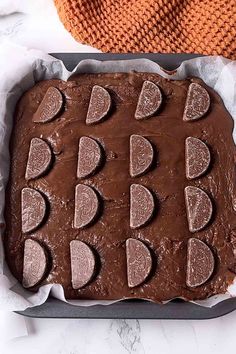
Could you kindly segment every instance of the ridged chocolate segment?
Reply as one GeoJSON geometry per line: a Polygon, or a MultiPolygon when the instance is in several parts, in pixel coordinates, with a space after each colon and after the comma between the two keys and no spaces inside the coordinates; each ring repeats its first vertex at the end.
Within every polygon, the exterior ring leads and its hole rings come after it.
{"type": "Polygon", "coordinates": [[[196,238],[192,238],[188,240],[187,253],[187,263],[186,282],[187,286],[192,287],[196,287],[201,285],[205,283],[211,276],[213,272],[214,268],[214,263],[215,263],[213,254],[210,248],[203,242],[196,238]]]}
{"type": "Polygon", "coordinates": [[[40,226],[45,216],[46,210],[46,204],[44,196],[38,191],[34,189],[30,188],[23,188],[21,194],[21,206],[22,228],[22,232],[24,233],[28,233],[35,230],[36,229],[40,226]]]}
{"type": "Polygon", "coordinates": [[[61,92],[55,87],[49,87],[44,96],[43,99],[38,107],[37,111],[34,113],[33,118],[33,122],[40,123],[45,123],[50,121],[56,117],[60,112],[62,108],[63,104],[63,97],[61,92]]]}
{"type": "Polygon", "coordinates": [[[79,289],[83,287],[90,282],[93,276],[95,271],[95,267],[96,263],[94,254],[91,248],[85,243],[81,241],[77,240],[70,241],[71,268],[72,284],[73,289],[79,289]]]}
{"type": "Polygon", "coordinates": [[[22,283],[25,288],[29,288],[34,286],[41,282],[45,276],[47,265],[47,260],[46,253],[42,245],[41,245],[36,241],[32,239],[26,239],[24,246],[24,251],[23,274],[23,278],[22,283]]]}
{"type": "Polygon", "coordinates": [[[86,124],[90,125],[98,123],[102,121],[107,115],[111,107],[111,98],[109,92],[104,88],[100,86],[96,85],[95,85],[92,90],[86,120],[86,124]]]}
{"type": "Polygon", "coordinates": [[[127,267],[127,271],[128,285],[130,288],[138,286],[145,282],[151,271],[152,267],[152,259],[151,254],[148,248],[142,241],[135,239],[130,238],[126,240],[126,251],[127,267]]]}
{"type": "Polygon", "coordinates": [[[183,119],[185,121],[193,121],[199,119],[205,115],[208,111],[210,106],[210,97],[207,91],[204,87],[197,83],[191,83],[189,86],[184,110],[183,119]]]}
{"type": "Polygon", "coordinates": [[[131,177],[136,177],[142,175],[149,170],[150,167],[153,161],[154,151],[153,153],[153,148],[151,144],[148,139],[140,135],[132,135],[130,138],[130,173],[131,177]]]}
{"type": "Polygon", "coordinates": [[[76,187],[75,192],[75,205],[74,224],[74,228],[78,228],[79,229],[87,226],[91,224],[94,220],[97,215],[99,207],[99,203],[97,195],[95,191],[90,187],[86,185],[80,184],[79,183],[76,187]]]}
{"type": "Polygon", "coordinates": [[[51,163],[52,157],[51,149],[50,148],[48,144],[43,140],[39,138],[33,138],[31,140],[28,158],[25,176],[26,180],[34,179],[39,177],[47,171],[51,163]]]}
{"type": "Polygon", "coordinates": [[[140,120],[148,118],[152,116],[157,112],[161,105],[162,101],[162,95],[160,89],[157,85],[150,81],[144,81],[138,101],[135,113],[135,119],[140,120]]]}
{"type": "Polygon", "coordinates": [[[102,156],[102,152],[100,147],[96,140],[93,139],[88,137],[81,137],[79,143],[78,163],[77,170],[77,177],[80,178],[84,178],[89,176],[95,173],[100,164],[102,156]]]}
{"type": "Polygon", "coordinates": [[[137,184],[132,184],[130,188],[130,227],[133,229],[139,228],[147,224],[150,220],[153,215],[155,205],[153,196],[151,192],[145,187],[143,185],[137,184]]]}
{"type": "Polygon", "coordinates": [[[207,193],[201,189],[193,186],[187,186],[185,189],[185,199],[187,215],[189,227],[190,232],[195,232],[199,231],[205,227],[209,222],[212,216],[213,209],[211,200],[207,193]]]}
{"type": "Polygon", "coordinates": [[[208,146],[202,141],[201,140],[194,137],[188,137],[185,142],[185,159],[186,173],[186,177],[189,179],[194,179],[199,177],[203,175],[207,170],[210,164],[211,158],[210,152],[208,146]]]}

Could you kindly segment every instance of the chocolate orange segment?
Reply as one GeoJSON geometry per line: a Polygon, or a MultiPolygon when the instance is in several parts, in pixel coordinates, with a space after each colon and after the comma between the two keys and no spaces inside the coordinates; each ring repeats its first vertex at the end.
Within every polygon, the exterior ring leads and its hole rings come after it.
{"type": "Polygon", "coordinates": [[[146,225],[150,220],[152,218],[155,206],[154,199],[152,193],[147,188],[142,185],[138,184],[132,184],[130,188],[130,226],[132,229],[136,229],[146,225]]]}
{"type": "Polygon", "coordinates": [[[61,92],[55,87],[49,87],[44,96],[43,99],[38,107],[37,111],[34,113],[33,118],[33,122],[40,123],[45,123],[50,121],[56,117],[60,112],[62,108],[63,104],[63,97],[61,92]]]}
{"type": "Polygon", "coordinates": [[[22,231],[23,233],[27,233],[33,231],[38,228],[41,224],[45,216],[46,212],[46,204],[44,196],[38,191],[34,189],[30,188],[23,188],[21,194],[21,205],[22,227],[22,231]]]}
{"type": "Polygon", "coordinates": [[[162,101],[162,95],[160,89],[157,85],[150,81],[144,81],[138,101],[135,113],[135,119],[140,120],[148,118],[152,116],[157,112],[161,105],[162,101]]]}
{"type": "Polygon", "coordinates": [[[94,275],[96,262],[95,261],[95,257],[93,252],[91,248],[85,243],[78,240],[74,240],[70,242],[71,265],[72,285],[73,289],[79,289],[83,287],[89,283],[94,275]]]}
{"type": "Polygon", "coordinates": [[[195,238],[188,239],[187,254],[187,263],[186,282],[187,286],[192,287],[196,287],[204,284],[211,276],[213,272],[214,268],[214,263],[215,263],[213,254],[210,248],[203,242],[195,238]]]}
{"type": "Polygon", "coordinates": [[[199,177],[203,175],[207,170],[210,164],[211,158],[210,152],[208,147],[204,142],[197,138],[193,137],[188,137],[185,142],[185,157],[186,173],[186,177],[189,179],[194,179],[199,177]]]}
{"type": "Polygon", "coordinates": [[[189,231],[194,233],[203,229],[209,222],[212,216],[213,208],[211,200],[207,193],[201,189],[197,187],[191,186],[187,186],[185,189],[185,200],[189,230],[189,231]]]}
{"type": "Polygon", "coordinates": [[[34,286],[41,282],[45,276],[47,265],[47,260],[46,253],[42,245],[40,245],[37,241],[30,239],[26,239],[24,246],[24,250],[23,273],[23,278],[22,283],[25,288],[29,288],[34,286]]]}
{"type": "Polygon", "coordinates": [[[94,220],[97,215],[99,207],[99,203],[97,195],[94,190],[90,187],[86,185],[80,184],[79,183],[76,187],[75,192],[75,203],[74,224],[74,228],[78,228],[79,229],[87,226],[91,224],[94,220]]]}
{"type": "Polygon", "coordinates": [[[25,176],[26,180],[34,179],[39,177],[45,173],[48,169],[51,163],[52,157],[51,149],[50,148],[48,144],[43,140],[39,138],[33,138],[31,141],[30,146],[25,176]]]}
{"type": "Polygon", "coordinates": [[[86,124],[90,125],[98,123],[104,120],[107,115],[111,107],[111,98],[109,92],[104,88],[100,86],[96,85],[92,88],[92,90],[89,105],[86,120],[86,124]]]}
{"type": "Polygon", "coordinates": [[[127,271],[128,285],[130,288],[138,286],[145,282],[151,271],[152,267],[152,259],[151,254],[148,248],[142,241],[135,239],[130,238],[126,240],[126,251],[127,267],[127,271]]]}
{"type": "Polygon", "coordinates": [[[208,111],[210,106],[210,98],[209,94],[205,88],[199,84],[197,83],[191,83],[189,86],[184,110],[183,119],[185,121],[193,121],[199,119],[205,115],[208,111]]]}
{"type": "Polygon", "coordinates": [[[79,143],[78,163],[77,172],[77,177],[80,178],[84,178],[89,176],[95,173],[100,164],[102,156],[102,152],[100,147],[98,143],[94,139],[87,137],[81,137],[79,143]]]}
{"type": "Polygon", "coordinates": [[[148,139],[140,135],[132,135],[130,138],[130,173],[131,177],[136,177],[144,174],[144,173],[148,171],[153,161],[154,153],[153,148],[151,144],[148,139]]]}

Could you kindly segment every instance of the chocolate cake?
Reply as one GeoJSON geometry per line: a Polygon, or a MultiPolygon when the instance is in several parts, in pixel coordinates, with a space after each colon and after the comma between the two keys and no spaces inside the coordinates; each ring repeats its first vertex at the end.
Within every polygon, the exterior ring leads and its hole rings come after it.
{"type": "Polygon", "coordinates": [[[6,206],[5,210],[6,230],[4,239],[6,259],[13,274],[27,289],[35,291],[42,285],[50,283],[62,284],[67,299],[107,299],[140,298],[160,302],[178,297],[188,300],[203,299],[216,294],[225,292],[235,277],[236,265],[234,250],[236,243],[236,213],[235,146],[232,136],[233,122],[219,95],[195,77],[181,81],[167,80],[156,74],[131,72],[112,74],[83,74],[74,76],[67,82],[52,80],[40,82],[22,96],[17,106],[10,146],[11,158],[10,175],[6,193],[6,206]]]}

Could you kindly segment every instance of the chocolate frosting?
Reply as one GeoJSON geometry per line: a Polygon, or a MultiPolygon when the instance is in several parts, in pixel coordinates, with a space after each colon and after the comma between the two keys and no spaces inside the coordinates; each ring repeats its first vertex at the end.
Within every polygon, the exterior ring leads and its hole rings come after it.
{"type": "Polygon", "coordinates": [[[119,73],[115,74],[86,74],[74,76],[66,83],[57,79],[40,82],[22,96],[17,107],[11,142],[11,169],[6,195],[6,206],[5,210],[6,230],[4,240],[7,262],[14,276],[22,282],[24,251],[24,241],[28,237],[43,243],[50,254],[52,265],[48,274],[33,290],[37,290],[39,285],[52,283],[62,283],[67,298],[76,299],[100,299],[147,298],[156,301],[162,301],[177,297],[193,300],[206,298],[211,295],[224,292],[235,277],[236,264],[234,254],[236,243],[236,220],[233,205],[236,205],[235,183],[235,165],[234,158],[236,151],[232,136],[233,121],[218,95],[199,80],[193,78],[183,81],[166,80],[156,74],[140,73],[119,73]],[[194,237],[206,243],[214,253],[215,263],[213,274],[203,285],[190,288],[186,285],[187,251],[188,240],[194,235],[189,231],[185,202],[184,189],[188,186],[195,186],[207,192],[213,202],[213,214],[210,223],[202,230],[195,232],[194,237]],[[79,240],[89,245],[99,255],[99,265],[96,276],[85,286],[79,289],[73,289],[71,279],[70,244],[71,240],[79,240]],[[149,280],[133,288],[129,288],[127,278],[126,239],[138,239],[146,244],[151,251],[154,264],[153,273],[149,280]],[[21,190],[26,187],[32,188],[44,194],[49,204],[47,209],[45,222],[29,235],[21,231],[21,190]],[[73,223],[75,208],[75,188],[78,183],[86,184],[95,190],[101,202],[98,220],[82,229],[73,228],[73,223]],[[157,201],[152,219],[143,227],[136,229],[130,229],[130,187],[133,183],[142,185],[151,190],[157,201]],[[211,150],[211,166],[202,177],[189,181],[185,176],[185,141],[187,137],[195,137],[204,141],[211,150]],[[98,172],[80,181],[77,177],[77,168],[79,140],[83,135],[96,140],[104,149],[105,161],[98,172]],[[32,138],[41,138],[50,145],[53,155],[53,164],[46,174],[34,180],[26,180],[25,175],[30,143],[32,138]],[[151,142],[158,154],[155,154],[152,168],[140,177],[130,177],[130,136],[134,134],[143,136],[151,142]],[[210,97],[210,108],[202,119],[186,122],[183,117],[188,88],[191,82],[196,82],[206,89],[210,97]],[[159,110],[152,117],[142,120],[135,119],[135,113],[143,82],[147,80],[154,83],[161,89],[163,102],[159,110]],[[32,118],[49,87],[56,87],[62,93],[65,106],[56,119],[40,124],[34,123],[32,118]],[[96,85],[105,88],[112,98],[112,108],[107,119],[98,122],[94,125],[87,125],[86,120],[92,88],[96,85]]]}

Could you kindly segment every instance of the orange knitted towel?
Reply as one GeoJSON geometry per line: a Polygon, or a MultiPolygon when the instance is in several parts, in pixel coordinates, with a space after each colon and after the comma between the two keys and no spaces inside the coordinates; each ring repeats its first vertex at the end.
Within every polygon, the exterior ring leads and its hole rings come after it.
{"type": "Polygon", "coordinates": [[[196,53],[220,55],[236,60],[236,0],[54,0],[61,20],[68,31],[80,42],[91,45],[105,52],[175,52],[196,53]]]}

